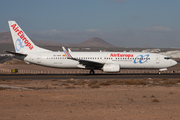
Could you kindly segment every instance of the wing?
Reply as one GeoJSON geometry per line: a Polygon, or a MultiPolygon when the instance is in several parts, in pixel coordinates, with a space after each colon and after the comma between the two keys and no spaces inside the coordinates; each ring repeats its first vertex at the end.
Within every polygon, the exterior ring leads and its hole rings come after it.
{"type": "Polygon", "coordinates": [[[78,63],[84,66],[85,66],[86,69],[99,69],[103,67],[104,65],[105,64],[93,61],[80,59],[73,58],[69,53],[63,46],[62,48],[67,58],[70,59],[80,62],[78,63]]]}

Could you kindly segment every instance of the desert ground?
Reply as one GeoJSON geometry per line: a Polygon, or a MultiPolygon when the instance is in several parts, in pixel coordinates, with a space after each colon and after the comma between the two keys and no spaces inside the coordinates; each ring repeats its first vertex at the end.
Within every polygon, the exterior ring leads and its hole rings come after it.
{"type": "MultiPolygon", "coordinates": [[[[54,79],[38,80],[34,79],[14,80],[10,80],[2,79],[0,75],[0,120],[155,120],[180,120],[180,78],[172,79],[162,78],[126,79],[111,79],[107,80],[99,79],[95,80],[87,79],[54,79]]],[[[28,65],[17,63],[11,64],[1,64],[1,67],[11,68],[13,69],[19,67],[18,69],[42,69],[42,67],[34,67],[34,65],[28,65]]],[[[178,65],[175,69],[179,69],[178,65]]],[[[47,68],[50,69],[54,68],[47,68]]]]}
{"type": "Polygon", "coordinates": [[[154,119],[163,120],[170,120],[168,119],[179,120],[180,118],[180,79],[175,79],[173,80],[164,78],[162,79],[155,79],[147,78],[149,79],[135,80],[122,80],[118,79],[106,80],[82,80],[84,79],[76,80],[72,79],[66,80],[60,80],[56,79],[48,80],[10,80],[0,79],[0,86],[4,85],[7,87],[0,87],[0,110],[1,108],[0,117],[1,120],[7,120],[11,119],[16,120],[41,120],[39,119],[46,120],[93,120],[150,120],[154,119]],[[11,87],[15,86],[16,88],[11,87]]]}

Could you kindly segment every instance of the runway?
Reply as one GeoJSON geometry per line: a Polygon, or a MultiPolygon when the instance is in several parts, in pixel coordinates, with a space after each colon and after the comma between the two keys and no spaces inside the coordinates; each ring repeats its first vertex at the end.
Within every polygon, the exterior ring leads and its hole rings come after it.
{"type": "Polygon", "coordinates": [[[9,80],[24,80],[29,79],[34,80],[32,79],[36,80],[40,80],[57,79],[73,79],[71,78],[76,79],[136,79],[153,78],[180,78],[180,74],[178,73],[167,73],[165,74],[159,74],[161,75],[157,74],[97,74],[93,75],[85,74],[0,74],[0,80],[4,80],[2,79],[9,80]]]}

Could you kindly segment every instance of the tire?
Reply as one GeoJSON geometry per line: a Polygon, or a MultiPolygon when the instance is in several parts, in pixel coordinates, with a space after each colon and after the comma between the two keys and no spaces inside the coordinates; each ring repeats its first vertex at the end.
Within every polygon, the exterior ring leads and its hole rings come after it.
{"type": "Polygon", "coordinates": [[[95,74],[94,70],[90,70],[90,75],[94,75],[95,74]]]}

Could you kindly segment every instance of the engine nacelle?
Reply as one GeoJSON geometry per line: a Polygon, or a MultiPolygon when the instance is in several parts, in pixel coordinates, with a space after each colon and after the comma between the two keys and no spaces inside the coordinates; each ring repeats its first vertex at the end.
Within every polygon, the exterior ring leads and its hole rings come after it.
{"type": "Polygon", "coordinates": [[[120,65],[118,64],[105,64],[102,69],[104,73],[105,72],[119,72],[120,70],[120,65]]]}

